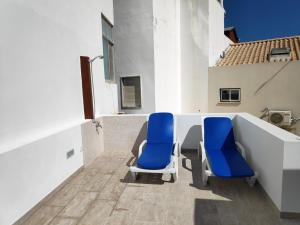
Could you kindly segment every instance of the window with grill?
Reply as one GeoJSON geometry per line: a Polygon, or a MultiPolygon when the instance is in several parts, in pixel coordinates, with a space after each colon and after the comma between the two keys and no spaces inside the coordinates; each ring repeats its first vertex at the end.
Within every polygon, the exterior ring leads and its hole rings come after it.
{"type": "Polygon", "coordinates": [[[102,15],[102,38],[103,46],[104,66],[104,70],[105,80],[108,81],[114,81],[114,57],[113,59],[114,51],[114,47],[112,33],[113,26],[112,25],[104,15],[102,15]]]}
{"type": "Polygon", "coordinates": [[[120,78],[121,98],[121,108],[124,109],[137,109],[141,108],[142,104],[141,103],[141,83],[140,76],[130,76],[126,77],[122,77],[120,78]]]}

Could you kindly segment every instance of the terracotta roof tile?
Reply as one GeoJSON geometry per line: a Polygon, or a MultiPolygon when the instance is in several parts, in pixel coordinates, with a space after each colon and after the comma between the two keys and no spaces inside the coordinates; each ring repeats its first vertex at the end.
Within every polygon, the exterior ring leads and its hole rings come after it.
{"type": "Polygon", "coordinates": [[[217,66],[229,66],[241,64],[249,64],[264,63],[268,63],[268,55],[273,48],[282,48],[286,47],[291,49],[291,61],[300,60],[300,36],[296,36],[292,37],[288,37],[275,39],[265,40],[250,42],[244,42],[231,44],[225,55],[226,56],[218,61],[217,66]]]}

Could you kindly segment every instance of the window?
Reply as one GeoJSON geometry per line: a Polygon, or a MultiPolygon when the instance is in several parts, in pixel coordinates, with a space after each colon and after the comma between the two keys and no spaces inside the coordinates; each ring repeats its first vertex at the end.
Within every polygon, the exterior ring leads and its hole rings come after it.
{"type": "Polygon", "coordinates": [[[141,108],[141,85],[140,76],[130,76],[126,77],[122,77],[120,78],[121,98],[121,108],[124,109],[137,109],[141,108]]]}
{"type": "Polygon", "coordinates": [[[220,91],[220,102],[240,102],[241,100],[241,89],[239,88],[221,88],[220,91]]]}
{"type": "Polygon", "coordinates": [[[114,79],[114,61],[113,57],[114,53],[114,47],[112,35],[112,31],[113,27],[111,23],[102,15],[102,36],[103,48],[104,64],[104,68],[105,80],[109,81],[113,81],[114,79]]]}

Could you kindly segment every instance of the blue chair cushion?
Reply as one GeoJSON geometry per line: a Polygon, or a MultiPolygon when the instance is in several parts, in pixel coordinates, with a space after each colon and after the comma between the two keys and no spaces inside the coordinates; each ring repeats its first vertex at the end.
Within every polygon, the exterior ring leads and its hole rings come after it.
{"type": "Polygon", "coordinates": [[[254,175],[253,171],[237,149],[236,147],[231,119],[226,117],[209,117],[204,119],[204,141],[207,158],[211,167],[212,172],[217,176],[222,177],[249,177],[254,175]]]}
{"type": "Polygon", "coordinates": [[[151,144],[147,143],[141,155],[137,161],[137,166],[140,168],[144,169],[157,170],[165,168],[170,162],[171,160],[171,156],[173,152],[173,144],[151,144]]]}
{"type": "Polygon", "coordinates": [[[216,176],[228,178],[233,177],[250,177],[254,175],[253,171],[245,160],[241,155],[236,149],[226,149],[225,151],[221,149],[210,149],[206,150],[207,157],[212,171],[216,176]]]}
{"type": "Polygon", "coordinates": [[[147,133],[147,142],[151,144],[157,143],[161,144],[164,143],[173,144],[174,139],[173,141],[174,120],[173,115],[170,113],[163,112],[161,113],[154,113],[149,116],[148,126],[147,133]]]}

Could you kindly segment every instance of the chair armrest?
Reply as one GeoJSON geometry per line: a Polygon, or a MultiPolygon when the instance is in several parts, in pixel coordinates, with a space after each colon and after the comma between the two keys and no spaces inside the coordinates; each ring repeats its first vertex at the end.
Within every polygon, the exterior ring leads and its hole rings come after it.
{"type": "Polygon", "coordinates": [[[174,147],[174,151],[173,151],[175,156],[178,157],[180,156],[180,152],[178,151],[180,151],[179,147],[179,143],[180,142],[176,141],[174,147]]]}
{"type": "Polygon", "coordinates": [[[198,154],[200,158],[200,151],[201,151],[202,161],[202,163],[205,159],[206,161],[206,154],[203,141],[200,141],[200,146],[201,150],[199,148],[198,150],[198,154]]]}
{"type": "Polygon", "coordinates": [[[139,149],[138,158],[139,158],[143,151],[143,149],[147,142],[147,140],[145,140],[140,144],[139,149]]]}
{"type": "Polygon", "coordinates": [[[236,141],[235,143],[238,148],[238,149],[242,155],[245,160],[246,160],[246,153],[245,149],[242,144],[236,141]]]}

